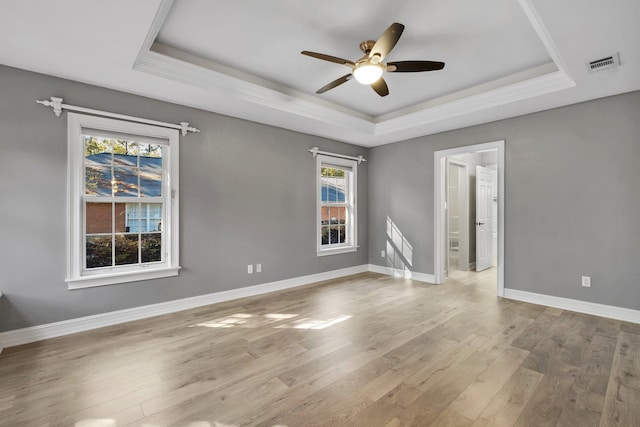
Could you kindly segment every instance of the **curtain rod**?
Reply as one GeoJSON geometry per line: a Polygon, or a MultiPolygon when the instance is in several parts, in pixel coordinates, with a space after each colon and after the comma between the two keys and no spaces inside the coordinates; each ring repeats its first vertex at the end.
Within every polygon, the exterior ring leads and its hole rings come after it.
{"type": "Polygon", "coordinates": [[[142,118],[114,113],[91,109],[62,103],[63,98],[55,97],[51,97],[50,100],[35,100],[38,103],[52,108],[57,118],[61,115],[63,109],[85,113],[94,115],[115,118],[140,123],[181,130],[182,135],[186,136],[188,132],[200,132],[200,130],[193,127],[189,127],[189,122],[180,122],[180,124],[176,124],[151,120],[142,118]]]}
{"type": "Polygon", "coordinates": [[[348,159],[357,161],[358,163],[359,164],[367,160],[361,155],[356,157],[334,153],[322,151],[320,151],[318,147],[312,147],[312,148],[308,150],[308,151],[312,153],[314,158],[319,154],[334,157],[348,159]]]}

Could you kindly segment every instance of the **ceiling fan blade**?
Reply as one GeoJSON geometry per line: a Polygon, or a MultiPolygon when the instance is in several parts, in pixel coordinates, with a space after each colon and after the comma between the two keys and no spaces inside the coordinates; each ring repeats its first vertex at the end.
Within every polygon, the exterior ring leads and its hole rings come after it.
{"type": "Polygon", "coordinates": [[[351,67],[355,66],[355,63],[352,61],[337,57],[319,53],[307,51],[302,51],[301,54],[305,55],[319,59],[344,65],[351,67]]]}
{"type": "Polygon", "coordinates": [[[321,94],[338,86],[352,79],[354,75],[350,74],[347,74],[329,83],[321,88],[317,91],[316,90],[316,94],[321,94]]]}
{"type": "Polygon", "coordinates": [[[381,62],[385,58],[394,47],[398,41],[404,29],[404,25],[397,23],[392,23],[378,39],[369,53],[369,58],[373,58],[375,56],[379,56],[381,62]]]}
{"type": "Polygon", "coordinates": [[[418,72],[440,70],[444,68],[445,64],[444,62],[432,61],[398,61],[387,63],[386,72],[418,72]]]}
{"type": "Polygon", "coordinates": [[[371,86],[376,93],[382,97],[386,96],[389,94],[389,90],[387,85],[383,78],[379,78],[376,82],[372,83],[371,86]]]}

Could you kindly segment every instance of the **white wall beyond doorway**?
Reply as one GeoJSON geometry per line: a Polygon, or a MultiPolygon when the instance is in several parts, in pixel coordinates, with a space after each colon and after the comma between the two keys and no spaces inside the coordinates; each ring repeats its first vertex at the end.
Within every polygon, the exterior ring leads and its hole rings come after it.
{"type": "Polygon", "coordinates": [[[445,202],[446,198],[445,175],[447,157],[465,153],[476,153],[491,150],[497,150],[497,186],[498,190],[497,201],[497,296],[504,296],[504,174],[504,164],[505,160],[504,140],[503,140],[438,151],[434,152],[434,180],[435,184],[434,193],[434,237],[434,275],[435,283],[442,283],[447,260],[447,254],[446,215],[445,202]]]}

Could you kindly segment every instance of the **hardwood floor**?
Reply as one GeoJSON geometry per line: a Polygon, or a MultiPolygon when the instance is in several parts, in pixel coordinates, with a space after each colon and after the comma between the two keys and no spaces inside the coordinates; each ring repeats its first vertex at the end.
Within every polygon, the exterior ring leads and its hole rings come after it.
{"type": "Polygon", "coordinates": [[[196,427],[223,426],[424,426],[640,426],[640,325],[496,298],[494,268],[481,273],[457,273],[445,285],[437,286],[368,273],[282,292],[228,302],[4,350],[0,357],[0,426],[159,426],[172,425],[196,427]]]}

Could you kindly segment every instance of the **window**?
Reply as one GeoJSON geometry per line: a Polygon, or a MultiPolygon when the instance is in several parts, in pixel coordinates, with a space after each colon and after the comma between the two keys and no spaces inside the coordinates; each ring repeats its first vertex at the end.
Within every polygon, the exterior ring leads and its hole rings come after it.
{"type": "Polygon", "coordinates": [[[178,171],[179,137],[177,130],[105,118],[68,113],[68,173],[69,197],[68,264],[67,281],[70,289],[119,283],[177,275],[179,269],[178,262],[178,171]]]}
{"type": "Polygon", "coordinates": [[[356,206],[355,202],[357,162],[352,160],[344,159],[321,155],[317,155],[317,183],[318,216],[317,221],[318,235],[317,252],[319,256],[349,252],[357,251],[356,206]]]}

